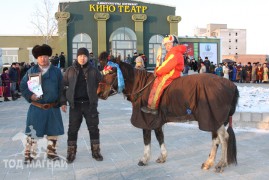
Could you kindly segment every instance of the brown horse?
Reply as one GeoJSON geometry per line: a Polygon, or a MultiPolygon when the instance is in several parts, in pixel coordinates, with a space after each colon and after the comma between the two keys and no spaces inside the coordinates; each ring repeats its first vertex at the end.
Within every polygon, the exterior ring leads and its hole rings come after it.
{"type": "MultiPolygon", "coordinates": [[[[130,65],[126,63],[120,62],[119,67],[121,70],[124,78],[125,86],[123,93],[132,104],[132,110],[131,123],[136,127],[143,129],[144,147],[144,154],[137,165],[143,166],[147,164],[150,158],[151,130],[154,130],[162,152],[156,161],[158,163],[165,163],[167,156],[167,151],[165,147],[162,126],[168,122],[175,122],[198,121],[199,129],[204,131],[208,131],[212,133],[212,147],[208,159],[203,163],[201,168],[206,170],[213,167],[218,147],[221,144],[221,158],[215,167],[216,172],[222,172],[227,165],[232,164],[237,164],[236,139],[231,123],[233,113],[234,115],[239,94],[237,87],[233,83],[226,79],[209,73],[194,75],[184,76],[173,81],[164,92],[159,107],[159,111],[158,115],[146,114],[139,109],[146,104],[154,77],[153,73],[142,70],[135,69],[130,65]],[[229,123],[227,131],[225,127],[229,123]]],[[[117,77],[116,73],[104,75],[104,80],[99,86],[98,93],[100,98],[105,99],[113,92],[117,89],[117,77]]]]}

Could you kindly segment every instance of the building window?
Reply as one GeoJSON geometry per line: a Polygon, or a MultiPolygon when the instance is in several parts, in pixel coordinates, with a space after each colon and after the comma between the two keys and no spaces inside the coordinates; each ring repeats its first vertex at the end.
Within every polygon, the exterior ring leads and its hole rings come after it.
{"type": "Polygon", "coordinates": [[[229,46],[229,49],[231,49],[231,46],[229,46]]]}
{"type": "Polygon", "coordinates": [[[229,32],[229,36],[231,36],[231,32],[229,32]]]}
{"type": "Polygon", "coordinates": [[[161,45],[162,49],[162,59],[163,59],[166,52],[165,48],[162,45],[163,36],[159,35],[154,35],[150,38],[149,43],[149,55],[148,59],[149,65],[152,64],[156,64],[157,54],[158,49],[161,45]]]}
{"type": "Polygon", "coordinates": [[[229,39],[229,44],[231,41],[231,39],[229,39]]]}
{"type": "Polygon", "coordinates": [[[236,44],[238,41],[236,38],[235,40],[236,44]]]}
{"type": "Polygon", "coordinates": [[[73,61],[77,59],[77,50],[82,47],[83,47],[87,48],[89,52],[92,52],[92,40],[88,34],[82,33],[81,34],[77,34],[73,39],[72,44],[72,57],[73,61]]]}
{"type": "Polygon", "coordinates": [[[18,62],[18,52],[19,48],[2,48],[2,59],[3,65],[6,64],[10,64],[10,65],[14,62],[18,62]]]}
{"type": "Polygon", "coordinates": [[[236,32],[235,35],[236,36],[239,34],[236,32]]]}
{"type": "MultiPolygon", "coordinates": [[[[132,56],[135,51],[136,53],[136,44],[137,40],[136,35],[132,29],[126,27],[123,27],[119,28],[112,33],[109,39],[110,48],[109,46],[110,52],[114,57],[116,57],[120,55],[122,59],[120,60],[125,60],[128,56],[128,55],[132,56]]],[[[144,53],[142,52],[137,52],[140,53],[144,53]]]]}
{"type": "Polygon", "coordinates": [[[29,48],[27,48],[28,52],[29,63],[30,63],[34,62],[36,65],[37,62],[37,58],[36,60],[32,54],[32,51],[33,47],[29,48]]]}
{"type": "Polygon", "coordinates": [[[236,45],[236,49],[239,49],[237,47],[236,45]]]}

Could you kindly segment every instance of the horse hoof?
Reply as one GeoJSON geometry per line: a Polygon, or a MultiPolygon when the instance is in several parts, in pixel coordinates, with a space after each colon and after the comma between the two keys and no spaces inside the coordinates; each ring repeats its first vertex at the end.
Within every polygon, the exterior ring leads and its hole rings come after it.
{"type": "Polygon", "coordinates": [[[201,167],[201,169],[205,170],[209,170],[211,168],[209,166],[204,163],[203,163],[201,167]]]}
{"type": "Polygon", "coordinates": [[[215,168],[215,172],[218,173],[222,173],[224,170],[224,168],[220,166],[216,166],[215,168]]]}
{"type": "Polygon", "coordinates": [[[143,162],[144,161],[139,161],[138,166],[146,166],[145,162],[144,164],[143,162]]]}
{"type": "Polygon", "coordinates": [[[158,158],[156,161],[156,163],[165,163],[165,160],[158,158]]]}

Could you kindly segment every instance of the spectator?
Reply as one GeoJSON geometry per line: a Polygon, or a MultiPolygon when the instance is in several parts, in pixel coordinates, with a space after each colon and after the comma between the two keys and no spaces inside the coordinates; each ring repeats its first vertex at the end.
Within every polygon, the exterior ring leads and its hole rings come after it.
{"type": "Polygon", "coordinates": [[[142,57],[142,54],[138,54],[140,55],[135,59],[135,68],[138,69],[145,69],[144,61],[142,57]]]}
{"type": "Polygon", "coordinates": [[[204,64],[206,68],[206,73],[210,73],[210,62],[208,58],[209,57],[205,57],[204,64]]]}
{"type": "Polygon", "coordinates": [[[206,68],[203,61],[202,63],[201,61],[201,67],[199,73],[206,73],[206,68]]]}
{"type": "Polygon", "coordinates": [[[138,56],[137,52],[134,52],[134,54],[132,58],[131,64],[134,68],[136,64],[135,61],[138,56]]]}
{"type": "Polygon", "coordinates": [[[35,137],[41,138],[47,136],[48,143],[47,150],[47,158],[51,160],[59,160],[59,157],[56,152],[56,148],[58,136],[64,134],[64,130],[61,113],[59,107],[60,91],[62,79],[62,74],[60,70],[54,66],[49,64],[49,58],[52,53],[52,48],[45,44],[41,45],[36,45],[32,50],[32,54],[37,60],[37,64],[29,69],[23,78],[20,85],[21,91],[23,96],[27,102],[31,103],[28,110],[27,117],[26,128],[25,132],[28,136],[27,141],[25,148],[25,163],[31,163],[32,160],[36,153],[35,147],[37,146],[37,141],[35,137]],[[31,91],[28,86],[29,76],[31,75],[35,75],[39,73],[43,93],[42,97],[31,91]]]}
{"type": "Polygon", "coordinates": [[[94,67],[97,67],[97,60],[92,51],[89,55],[89,60],[90,64],[94,67]]]}
{"type": "Polygon", "coordinates": [[[9,70],[10,85],[10,89],[12,98],[12,100],[15,100],[19,98],[20,97],[17,90],[16,89],[17,84],[18,80],[18,72],[16,68],[16,63],[12,63],[11,68],[9,70]]]}
{"type": "MultiPolygon", "coordinates": [[[[70,106],[69,111],[69,119],[68,136],[67,143],[68,147],[67,154],[67,162],[71,163],[75,160],[76,156],[77,148],[77,142],[78,132],[84,116],[89,131],[91,148],[93,158],[98,161],[102,161],[103,157],[100,152],[100,137],[98,125],[99,125],[99,112],[97,111],[98,101],[97,91],[98,85],[102,77],[98,69],[89,64],[88,57],[89,59],[89,51],[85,48],[79,48],[77,52],[77,59],[66,71],[64,75],[61,99],[61,108],[64,113],[67,109],[67,100],[70,106]]],[[[105,59],[109,56],[105,53],[105,59]]]]}
{"type": "Polygon", "coordinates": [[[198,72],[198,74],[201,68],[201,64],[203,61],[203,59],[199,56],[197,63],[198,72]]]}
{"type": "Polygon", "coordinates": [[[59,55],[60,67],[62,69],[66,68],[65,67],[65,59],[64,52],[61,52],[60,57],[59,55]]]}
{"type": "Polygon", "coordinates": [[[263,81],[261,82],[266,83],[268,82],[268,68],[265,62],[263,65],[263,81]]]}
{"type": "Polygon", "coordinates": [[[3,87],[4,92],[3,93],[4,101],[11,101],[7,98],[11,96],[10,89],[10,81],[9,77],[8,68],[6,67],[3,68],[3,73],[1,75],[2,85],[4,88],[3,87]]]}

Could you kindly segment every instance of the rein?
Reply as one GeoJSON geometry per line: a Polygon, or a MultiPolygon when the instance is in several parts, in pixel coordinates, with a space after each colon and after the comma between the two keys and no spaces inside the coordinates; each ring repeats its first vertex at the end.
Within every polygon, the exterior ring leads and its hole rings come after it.
{"type": "Polygon", "coordinates": [[[141,92],[147,88],[155,79],[157,77],[155,77],[142,88],[136,92],[132,93],[127,93],[129,94],[122,93],[126,96],[130,96],[134,95],[135,97],[134,96],[134,101],[136,101],[138,97],[142,96],[141,95],[141,92]]]}

